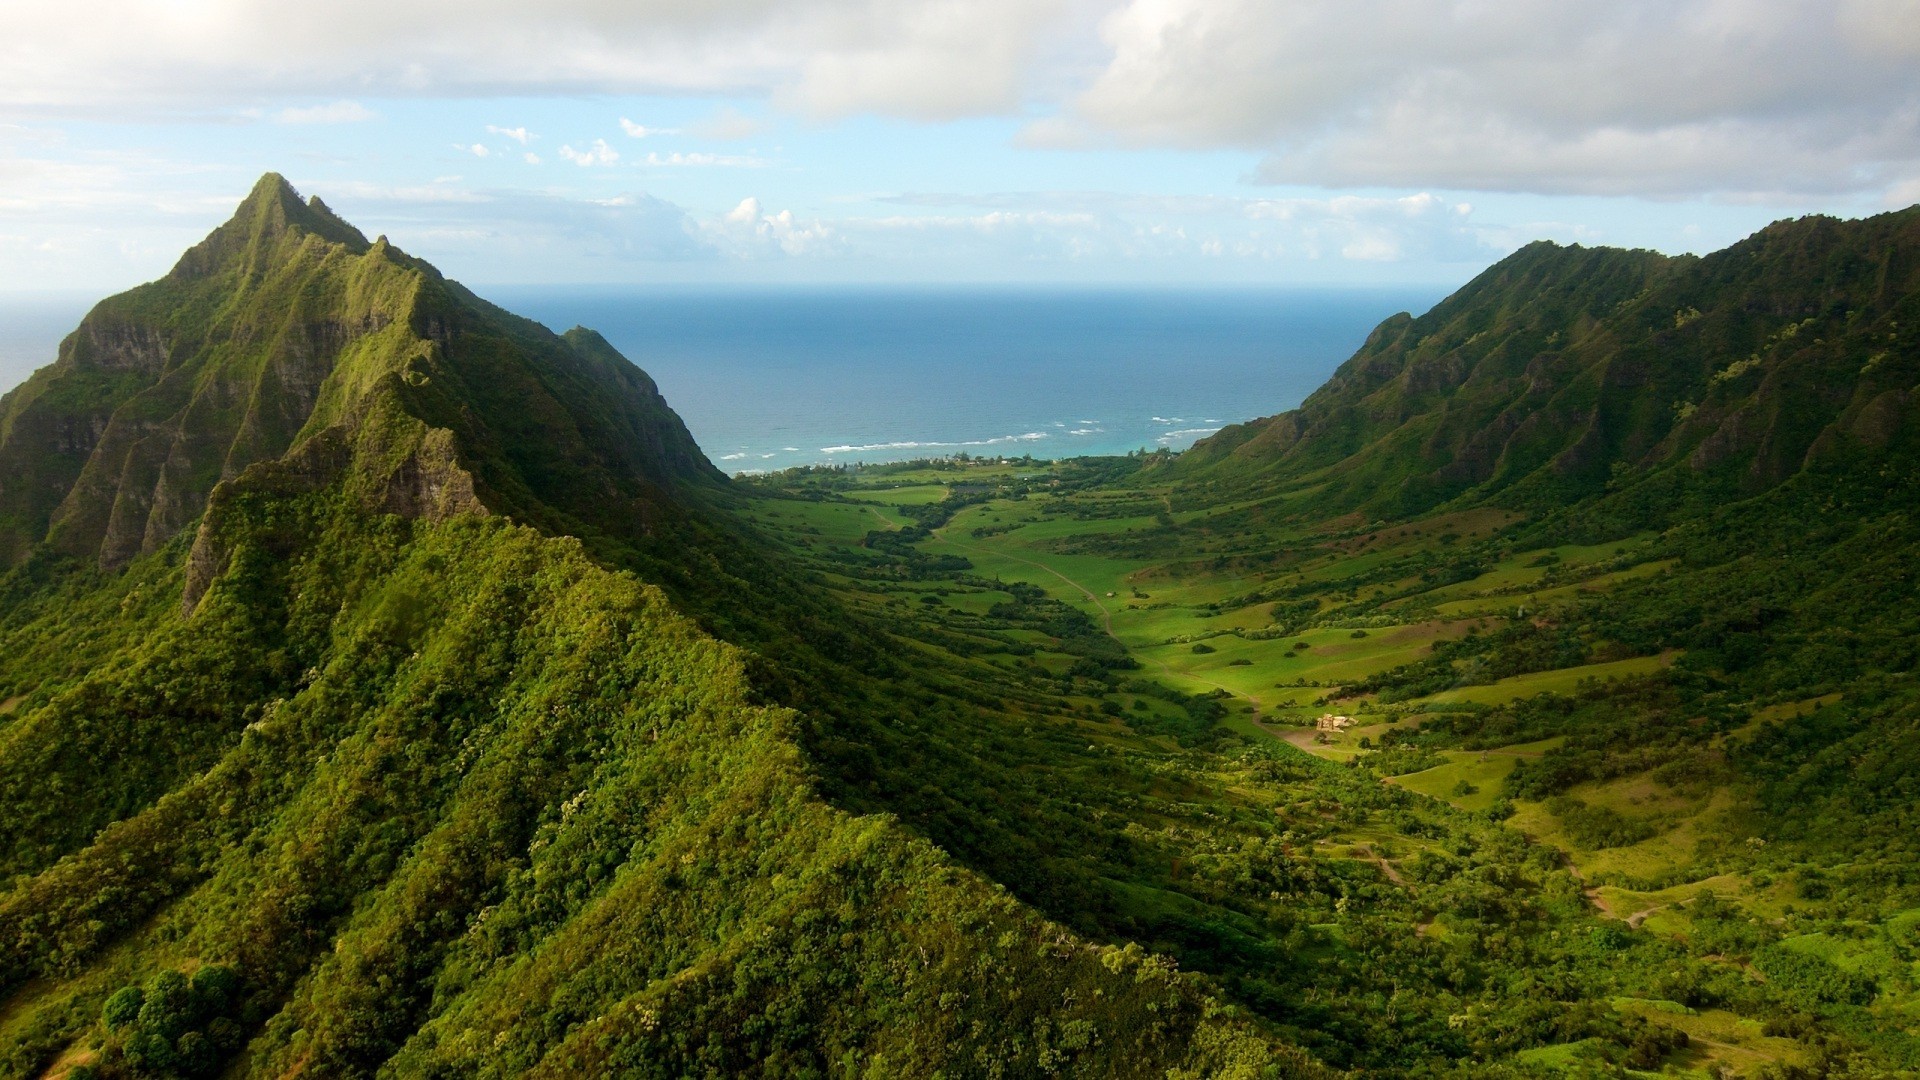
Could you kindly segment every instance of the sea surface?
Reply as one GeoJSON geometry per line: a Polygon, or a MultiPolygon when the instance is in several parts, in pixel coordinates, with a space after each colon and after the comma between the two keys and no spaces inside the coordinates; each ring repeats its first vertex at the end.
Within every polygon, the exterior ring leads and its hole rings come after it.
{"type": "MultiPolygon", "coordinates": [[[[803,464],[877,462],[959,453],[1049,458],[1186,446],[1223,425],[1290,409],[1321,384],[1381,320],[1400,310],[1423,311],[1443,296],[1443,288],[1160,290],[910,287],[891,288],[607,287],[485,287],[486,298],[556,329],[590,325],[651,374],[713,462],[729,472],[765,471],[803,464]]],[[[84,298],[0,298],[0,388],[9,388],[55,355],[57,343],[87,309],[84,298]]]]}

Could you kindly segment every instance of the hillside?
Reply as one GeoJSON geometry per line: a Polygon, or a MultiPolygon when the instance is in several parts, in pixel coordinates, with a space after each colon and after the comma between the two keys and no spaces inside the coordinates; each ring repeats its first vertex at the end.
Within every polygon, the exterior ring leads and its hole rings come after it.
{"type": "Polygon", "coordinates": [[[495,308],[271,177],[166,279],[102,302],[47,367],[0,405],[0,1076],[539,1076],[1650,1077],[1881,1080],[1920,1071],[1920,691],[1913,572],[1920,555],[1920,457],[1909,430],[1920,217],[1790,221],[1706,259],[1533,245],[1418,319],[1395,317],[1301,411],[1225,431],[1188,454],[1045,462],[966,458],[727,480],[712,469],[648,378],[590,330],[555,334],[495,308]]]}
{"type": "Polygon", "coordinates": [[[1247,833],[1221,789],[1320,811],[1318,822],[1282,810],[1278,841],[1358,888],[1328,909],[1311,891],[1267,894],[1307,924],[1221,949],[1173,940],[1166,947],[1328,1061],[1371,1075],[1907,1078],[1920,1072],[1920,697],[1915,565],[1920,562],[1920,460],[1907,407],[1920,371],[1919,210],[1852,222],[1790,221],[1701,260],[1534,245],[1416,320],[1397,316],[1298,412],[1229,430],[1187,455],[1059,462],[925,462],[883,470],[800,470],[759,484],[788,498],[817,500],[787,532],[799,553],[821,559],[814,530],[921,560],[912,584],[854,586],[925,637],[984,652],[1000,641],[1009,684],[1049,684],[1083,716],[1190,750],[1180,777],[1210,820],[1181,822],[1194,879],[1155,887],[1258,909],[1260,863],[1226,856],[1247,833]]]}
{"type": "Polygon", "coordinates": [[[429,518],[485,509],[555,531],[645,534],[657,519],[676,514],[672,489],[716,484],[721,479],[647,378],[588,330],[559,336],[489,305],[381,239],[370,243],[316,198],[304,203],[281,177],[266,175],[229,221],[184,255],[167,277],[99,303],[61,345],[59,358],[0,401],[0,563],[16,563],[44,539],[53,551],[95,559],[108,569],[154,551],[199,518],[215,488],[256,464],[284,459],[298,469],[356,472],[354,489],[369,507],[429,518]]]}
{"type": "Polygon", "coordinates": [[[1778,223],[1731,247],[1701,258],[1535,243],[1513,254],[1417,319],[1401,314],[1379,325],[1363,347],[1295,411],[1223,429],[1180,457],[1167,478],[1196,490],[1281,489],[1303,492],[1317,511],[1363,508],[1377,516],[1404,516],[1453,502],[1539,509],[1568,504],[1653,471],[1676,470],[1689,488],[1750,495],[1824,463],[1912,441],[1915,347],[1920,327],[1920,207],[1858,221],[1812,218],[1778,223]]]}
{"type": "MultiPolygon", "coordinates": [[[[0,1076],[731,1075],[1313,1075],[1306,1058],[1222,1005],[1208,983],[1134,943],[1087,940],[1024,902],[895,818],[849,806],[847,777],[819,767],[806,748],[889,723],[888,693],[926,692],[856,673],[878,650],[873,631],[842,628],[830,597],[781,572],[726,509],[735,500],[645,375],[588,330],[558,336],[499,310],[267,176],[234,216],[162,280],[100,303],[48,367],[0,402],[5,558],[0,620],[0,1076]],[[808,714],[787,703],[832,698],[842,712],[808,714]],[[751,651],[713,636],[718,625],[765,647],[751,651]]],[[[1008,862],[1035,830],[1015,817],[963,830],[1008,862]]]]}

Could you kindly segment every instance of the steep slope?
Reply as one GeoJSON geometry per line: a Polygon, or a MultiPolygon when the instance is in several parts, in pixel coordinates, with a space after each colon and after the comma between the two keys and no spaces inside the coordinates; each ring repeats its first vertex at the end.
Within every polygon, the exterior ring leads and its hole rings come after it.
{"type": "Polygon", "coordinates": [[[491,306],[380,239],[370,243],[317,200],[303,202],[281,177],[265,176],[232,219],[185,255],[167,277],[100,303],[62,345],[58,361],[0,400],[0,562],[17,563],[39,541],[110,568],[154,550],[199,517],[216,485],[290,451],[311,460],[379,447],[360,462],[359,494],[371,505],[428,517],[481,508],[575,534],[602,528],[643,535],[675,510],[667,490],[721,479],[644,375],[587,330],[561,337],[491,306]]]}
{"type": "MultiPolygon", "coordinates": [[[[0,437],[12,569],[0,590],[0,1075],[206,1076],[537,1075],[1315,1075],[1312,1064],[1220,1006],[1208,985],[1135,946],[1095,945],[1052,923],[890,816],[830,803],[803,746],[840,722],[773,703],[855,697],[877,729],[894,686],[848,674],[884,663],[821,597],[771,595],[747,612],[754,589],[792,586],[725,521],[726,489],[646,377],[588,330],[558,337],[496,309],[267,177],[238,213],[164,280],[101,304],[51,367],[5,399],[0,437]],[[769,658],[715,639],[703,622],[791,639],[769,658]],[[657,582],[612,566],[660,569],[657,582]]],[[[1018,834],[987,820],[981,836],[1018,834]]]]}
{"type": "Polygon", "coordinates": [[[791,714],[755,703],[738,654],[675,614],[659,591],[594,566],[575,543],[477,517],[434,523],[367,517],[333,494],[253,493],[229,503],[237,554],[190,619],[165,614],[113,674],[91,678],[9,724],[3,754],[12,884],[0,899],[0,985],[10,1000],[0,1035],[8,1075],[32,1075],[64,1052],[118,1075],[205,1075],[239,1054],[241,1075],[784,1075],[851,1061],[886,1075],[1029,1075],[1077,1067],[1116,1077],[1286,1061],[1253,1037],[1211,1020],[1202,989],[1148,955],[1078,942],[883,818],[855,818],[820,801],[790,738],[791,714]],[[207,964],[226,968],[232,988],[219,1004],[101,1024],[105,1001],[130,986],[150,1002],[207,964]],[[130,800],[77,821],[64,794],[91,790],[130,800]]]}
{"type": "Polygon", "coordinates": [[[1881,450],[1914,437],[1911,395],[1920,370],[1920,208],[1854,221],[1814,218],[1779,223],[1704,259],[1536,243],[1500,262],[1420,318],[1399,315],[1381,324],[1360,351],[1296,411],[1223,429],[1182,456],[1170,474],[1200,491],[1312,489],[1311,506],[1328,511],[1362,508],[1385,517],[1420,512],[1455,499],[1486,499],[1521,508],[1564,504],[1651,469],[1684,469],[1688,483],[1751,494],[1852,449],[1881,450]]]}

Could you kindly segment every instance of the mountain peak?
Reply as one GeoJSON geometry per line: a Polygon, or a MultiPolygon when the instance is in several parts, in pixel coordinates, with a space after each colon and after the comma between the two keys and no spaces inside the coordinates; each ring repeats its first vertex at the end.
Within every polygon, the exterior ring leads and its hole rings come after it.
{"type": "Polygon", "coordinates": [[[491,305],[385,242],[373,244],[316,198],[304,200],[282,175],[267,173],[227,221],[185,254],[168,277],[99,303],[63,345],[58,360],[0,402],[0,568],[41,544],[114,567],[179,535],[209,511],[214,493],[260,465],[317,484],[345,483],[367,506],[410,517],[494,512],[559,533],[611,532],[644,536],[678,515],[684,489],[723,481],[647,376],[597,335],[578,331],[566,339],[491,305]]]}
{"type": "Polygon", "coordinates": [[[169,276],[188,280],[220,272],[237,258],[252,255],[246,261],[256,264],[263,249],[290,235],[307,234],[345,246],[356,253],[364,252],[370,245],[362,233],[333,212],[318,196],[304,202],[298,191],[281,174],[269,172],[262,175],[228,221],[183,255],[169,276]]]}

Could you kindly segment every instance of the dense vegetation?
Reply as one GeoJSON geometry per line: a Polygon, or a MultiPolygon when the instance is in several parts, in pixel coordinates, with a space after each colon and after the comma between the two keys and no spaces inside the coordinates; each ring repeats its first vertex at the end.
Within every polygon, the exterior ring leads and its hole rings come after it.
{"type": "Polygon", "coordinates": [[[643,375],[588,330],[557,336],[494,308],[271,178],[166,280],[103,303],[48,367],[0,407],[0,1075],[1277,1076],[1897,1076],[1920,1070],[1920,686],[1913,685],[1919,460],[1904,397],[1919,380],[1916,214],[1784,224],[1706,260],[1532,246],[1419,319],[1395,318],[1301,412],[1228,431],[1191,453],[1063,462],[970,458],[720,479],[643,375]]]}

